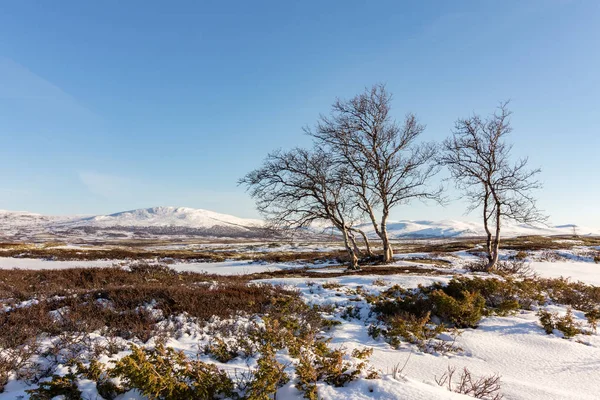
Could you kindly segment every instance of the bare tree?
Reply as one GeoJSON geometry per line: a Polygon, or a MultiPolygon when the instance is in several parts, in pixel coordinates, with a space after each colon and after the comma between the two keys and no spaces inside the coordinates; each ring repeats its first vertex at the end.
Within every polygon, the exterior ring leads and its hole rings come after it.
{"type": "Polygon", "coordinates": [[[326,221],[332,224],[342,235],[350,260],[350,269],[358,269],[357,246],[352,232],[357,230],[352,227],[357,218],[356,202],[341,177],[346,171],[337,164],[332,156],[321,149],[309,150],[299,148],[286,152],[277,151],[269,154],[261,167],[247,174],[239,183],[247,186],[251,197],[255,199],[258,209],[272,226],[294,228],[306,227],[317,221],[326,221]]]}
{"type": "Polygon", "coordinates": [[[452,136],[444,141],[442,148],[442,154],[438,159],[439,163],[448,167],[457,187],[462,190],[469,203],[468,212],[481,208],[482,216],[486,235],[487,271],[492,270],[498,261],[498,255],[502,220],[512,220],[523,223],[542,222],[547,218],[537,209],[532,191],[541,187],[540,182],[534,179],[541,169],[527,170],[528,159],[524,158],[512,163],[511,158],[512,145],[506,143],[505,138],[512,130],[510,123],[510,112],[507,107],[508,103],[504,101],[493,115],[484,119],[477,115],[456,121],[452,136]]]}
{"type": "Polygon", "coordinates": [[[330,116],[322,116],[314,129],[305,129],[306,133],[316,139],[318,146],[326,147],[336,157],[336,161],[347,167],[349,173],[343,176],[344,181],[353,191],[358,201],[357,205],[371,222],[376,233],[383,242],[383,262],[391,262],[393,258],[393,251],[388,237],[387,224],[390,212],[395,206],[406,204],[415,199],[439,199],[441,189],[430,189],[427,185],[429,178],[439,170],[433,161],[436,147],[432,144],[415,144],[416,140],[424,129],[413,114],[408,114],[402,124],[396,122],[390,114],[392,96],[388,93],[383,85],[378,84],[347,101],[338,100],[333,104],[330,116]]]}

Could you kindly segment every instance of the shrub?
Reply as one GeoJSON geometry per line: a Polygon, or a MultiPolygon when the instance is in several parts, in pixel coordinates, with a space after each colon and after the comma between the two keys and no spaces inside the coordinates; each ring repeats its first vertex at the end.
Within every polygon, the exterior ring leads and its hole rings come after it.
{"type": "Polygon", "coordinates": [[[315,356],[314,362],[317,373],[318,379],[337,387],[340,387],[351,381],[356,379],[366,365],[365,363],[361,363],[355,370],[351,362],[344,361],[345,352],[341,349],[330,349],[325,341],[319,341],[314,344],[313,349],[315,356]]]}
{"type": "Polygon", "coordinates": [[[373,348],[365,348],[361,350],[357,348],[353,350],[351,354],[353,358],[357,358],[362,360],[366,360],[370,358],[373,353],[373,348]]]}
{"type": "Polygon", "coordinates": [[[298,381],[298,383],[294,386],[303,393],[303,397],[310,400],[318,400],[317,384],[319,376],[312,359],[312,355],[307,351],[303,351],[299,357],[299,361],[296,365],[295,370],[298,381]]]}
{"type": "Polygon", "coordinates": [[[600,287],[596,286],[587,285],[581,282],[569,282],[569,280],[564,278],[556,279],[538,279],[536,282],[540,290],[543,290],[552,301],[558,304],[563,304],[585,312],[589,312],[597,308],[600,303],[600,287]]]}
{"type": "Polygon", "coordinates": [[[553,314],[545,310],[541,310],[538,312],[538,316],[541,324],[546,334],[552,334],[554,329],[555,329],[555,325],[553,319],[553,314]]]}
{"type": "Polygon", "coordinates": [[[216,337],[212,337],[209,344],[205,346],[204,352],[214,358],[219,362],[226,363],[239,356],[238,351],[230,347],[222,338],[216,337]]]}
{"type": "Polygon", "coordinates": [[[536,279],[530,278],[519,280],[508,277],[502,280],[494,278],[483,279],[478,277],[472,278],[461,277],[454,278],[445,286],[438,286],[448,294],[454,297],[459,297],[461,292],[466,291],[479,293],[484,297],[486,309],[484,313],[489,314],[493,313],[503,315],[518,308],[529,309],[532,304],[544,302],[545,298],[542,293],[536,279]]]}
{"type": "Polygon", "coordinates": [[[127,389],[137,389],[145,396],[154,399],[174,400],[179,399],[212,399],[219,395],[229,396],[233,391],[233,382],[226,373],[212,364],[208,364],[195,360],[189,360],[183,353],[159,344],[155,349],[142,349],[132,344],[132,353],[116,362],[116,366],[109,371],[112,377],[120,378],[127,389]]]}
{"type": "Polygon", "coordinates": [[[247,388],[246,395],[246,400],[271,400],[270,395],[275,394],[277,390],[289,381],[289,377],[285,372],[285,366],[278,362],[275,356],[275,350],[269,345],[261,347],[261,356],[257,362],[257,368],[253,373],[253,377],[247,388]]]}
{"type": "Polygon", "coordinates": [[[529,263],[526,263],[525,258],[527,257],[527,253],[522,259],[519,254],[524,252],[519,252],[515,258],[511,260],[503,260],[498,262],[495,268],[495,272],[500,275],[507,276],[528,277],[535,276],[535,274],[531,267],[529,263]]]}
{"type": "Polygon", "coordinates": [[[597,331],[597,327],[598,323],[600,320],[600,309],[595,309],[585,313],[585,316],[593,332],[596,333],[597,331]]]}
{"type": "Polygon", "coordinates": [[[25,391],[30,395],[30,400],[51,400],[60,395],[65,400],[78,400],[82,398],[76,382],[76,375],[71,372],[63,376],[53,375],[51,381],[44,382],[40,382],[38,388],[25,391]]]}
{"type": "MultiPolygon", "coordinates": [[[[309,346],[303,348],[299,357],[299,361],[295,367],[298,380],[296,388],[303,392],[305,398],[312,400],[318,399],[317,382],[321,381],[337,387],[341,387],[356,379],[367,369],[368,365],[366,361],[371,355],[373,350],[372,348],[356,349],[352,352],[352,357],[356,358],[363,361],[356,362],[346,359],[349,357],[343,349],[331,349],[328,345],[328,341],[319,340],[309,344],[309,346]]],[[[376,370],[369,369],[366,379],[374,379],[379,376],[376,370]]]]}
{"type": "Polygon", "coordinates": [[[520,250],[514,255],[514,259],[518,260],[522,260],[526,259],[528,255],[526,251],[520,250]]]}
{"type": "Polygon", "coordinates": [[[8,382],[9,375],[12,369],[13,369],[11,365],[7,363],[5,363],[1,358],[0,360],[0,392],[1,394],[4,390],[5,386],[8,382]]]}
{"type": "Polygon", "coordinates": [[[435,378],[436,383],[440,386],[445,387],[450,391],[467,395],[478,399],[491,400],[499,400],[503,398],[500,392],[501,387],[499,375],[493,375],[476,379],[475,380],[470,371],[465,367],[456,381],[454,378],[456,368],[448,366],[447,371],[439,378],[435,378]]]}
{"type": "Polygon", "coordinates": [[[122,394],[126,391],[117,385],[111,380],[108,372],[102,364],[96,360],[92,360],[87,367],[80,362],[76,363],[77,369],[77,375],[81,375],[87,379],[96,382],[96,389],[102,398],[109,400],[115,399],[118,395],[122,394]]]}
{"type": "Polygon", "coordinates": [[[539,310],[538,315],[541,323],[546,333],[551,334],[556,329],[562,332],[565,338],[569,338],[581,333],[580,325],[574,321],[572,311],[573,310],[569,307],[565,315],[561,317],[556,313],[551,313],[545,310],[539,310]]]}
{"type": "Polygon", "coordinates": [[[430,324],[429,312],[424,316],[419,318],[412,314],[406,313],[402,313],[389,318],[387,321],[387,328],[383,333],[393,347],[398,347],[402,339],[418,346],[421,351],[427,351],[428,342],[438,336],[445,328],[441,325],[430,324]]]}
{"type": "Polygon", "coordinates": [[[460,296],[454,297],[450,296],[441,290],[435,290],[429,295],[433,304],[433,309],[435,314],[444,320],[459,328],[476,327],[483,314],[485,303],[485,299],[477,292],[462,291],[460,296]]]}
{"type": "Polygon", "coordinates": [[[176,274],[176,271],[172,269],[165,264],[159,263],[151,263],[143,261],[136,261],[128,265],[129,270],[133,273],[145,276],[149,279],[162,277],[164,275],[172,275],[176,274]]]}
{"type": "Polygon", "coordinates": [[[323,289],[337,289],[342,287],[342,284],[332,281],[330,282],[326,282],[321,285],[323,289]]]}

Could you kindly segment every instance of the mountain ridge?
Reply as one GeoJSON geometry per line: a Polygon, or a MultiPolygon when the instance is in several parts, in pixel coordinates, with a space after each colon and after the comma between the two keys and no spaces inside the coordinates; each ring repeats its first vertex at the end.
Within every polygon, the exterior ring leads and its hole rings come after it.
{"type": "MultiPolygon", "coordinates": [[[[0,210],[0,236],[26,237],[32,235],[50,234],[59,236],[80,234],[121,237],[142,237],[146,235],[154,235],[222,237],[234,238],[265,237],[274,234],[268,233],[262,220],[238,217],[208,210],[185,207],[158,206],[154,207],[129,210],[103,215],[65,216],[52,216],[23,211],[14,211],[0,210]]],[[[408,238],[454,238],[480,236],[485,234],[481,223],[448,219],[439,221],[418,219],[412,220],[389,221],[388,227],[389,237],[395,239],[408,238]]],[[[580,235],[600,235],[600,229],[592,229],[571,224],[565,224],[553,226],[534,226],[526,224],[507,224],[503,228],[503,236],[542,235],[572,235],[575,230],[580,235]]],[[[369,222],[359,225],[371,237],[377,236],[369,222]]]]}

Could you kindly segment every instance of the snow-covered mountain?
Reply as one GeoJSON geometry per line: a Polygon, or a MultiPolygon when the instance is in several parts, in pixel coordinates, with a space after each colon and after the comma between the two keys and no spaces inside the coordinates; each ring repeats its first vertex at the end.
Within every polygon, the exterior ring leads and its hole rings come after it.
{"type": "Polygon", "coordinates": [[[230,237],[258,237],[266,235],[262,221],[254,219],[245,219],[206,210],[181,207],[155,207],[151,208],[126,211],[108,215],[104,215],[77,217],[56,217],[24,212],[0,211],[0,236],[19,238],[42,235],[69,236],[85,235],[99,237],[127,237],[160,236],[168,235],[177,236],[230,237]]]}
{"type": "Polygon", "coordinates": [[[254,219],[245,219],[201,209],[196,209],[184,207],[152,207],[154,208],[140,209],[121,212],[108,215],[99,215],[68,222],[65,224],[71,227],[86,226],[100,227],[104,228],[117,226],[128,227],[179,227],[194,228],[198,229],[203,228],[211,228],[215,226],[226,226],[244,228],[254,228],[262,226],[262,221],[254,219]]]}
{"type": "MultiPolygon", "coordinates": [[[[396,221],[390,221],[387,227],[390,238],[433,238],[442,237],[446,238],[455,237],[464,237],[485,236],[485,231],[482,223],[466,221],[448,220],[435,221],[425,220],[412,221],[408,220],[396,221]]],[[[506,237],[522,236],[527,235],[572,235],[575,229],[576,234],[581,235],[600,235],[600,229],[596,229],[581,227],[572,224],[556,226],[550,226],[522,224],[511,223],[507,222],[502,226],[502,235],[506,237]]],[[[364,224],[359,227],[371,236],[375,236],[373,228],[371,224],[364,224]]]]}
{"type": "MultiPolygon", "coordinates": [[[[181,207],[154,207],[121,212],[109,215],[56,217],[24,212],[0,211],[0,237],[11,239],[85,237],[89,239],[98,238],[128,238],[178,236],[244,238],[260,238],[273,234],[263,228],[263,221],[254,219],[246,219],[206,210],[181,207]]],[[[427,220],[404,220],[388,222],[388,231],[391,238],[451,238],[481,236],[485,234],[482,223],[453,220],[431,221],[427,220]]],[[[503,226],[503,236],[538,235],[571,235],[575,232],[579,235],[600,235],[600,229],[593,229],[571,225],[563,225],[550,227],[508,223],[503,226]]],[[[359,227],[372,237],[376,237],[371,224],[364,224],[359,227]]],[[[325,231],[322,226],[311,230],[316,234],[325,231]]]]}

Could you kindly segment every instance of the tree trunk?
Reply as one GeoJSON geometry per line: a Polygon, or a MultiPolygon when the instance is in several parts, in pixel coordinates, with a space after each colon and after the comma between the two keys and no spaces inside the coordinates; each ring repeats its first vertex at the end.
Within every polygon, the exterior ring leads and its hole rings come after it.
{"type": "Polygon", "coordinates": [[[373,257],[373,254],[370,245],[370,243],[367,236],[362,230],[358,229],[356,231],[361,235],[365,244],[366,248],[367,256],[369,257],[373,257]]]}
{"type": "Polygon", "coordinates": [[[358,263],[358,259],[354,250],[351,244],[350,235],[349,237],[348,231],[346,227],[342,227],[342,231],[344,240],[344,244],[349,256],[350,262],[350,264],[348,268],[350,270],[358,270],[359,268],[358,263]]]}
{"type": "MultiPolygon", "coordinates": [[[[492,234],[489,227],[488,205],[489,199],[489,193],[487,187],[483,204],[483,214],[484,226],[486,234],[486,256],[488,260],[488,265],[491,263],[493,258],[492,253],[492,234]]],[[[486,268],[487,271],[487,265],[486,268]]]]}
{"type": "Polygon", "coordinates": [[[496,241],[494,241],[495,243],[493,247],[492,251],[488,258],[488,263],[485,268],[486,272],[488,272],[492,271],[495,267],[497,263],[499,255],[498,250],[498,244],[500,244],[496,241]]]}
{"type": "Polygon", "coordinates": [[[490,253],[488,259],[488,263],[486,266],[486,272],[492,271],[495,267],[497,263],[499,255],[499,248],[501,225],[501,205],[497,203],[496,206],[496,214],[495,219],[496,226],[494,238],[493,242],[491,244],[490,253]]]}
{"type": "Polygon", "coordinates": [[[390,243],[387,232],[387,225],[386,227],[387,216],[383,216],[381,226],[380,232],[381,230],[381,236],[383,247],[383,263],[389,263],[393,262],[393,250],[390,243]]]}
{"type": "Polygon", "coordinates": [[[354,251],[357,256],[359,256],[361,255],[361,251],[358,245],[355,237],[351,230],[349,228],[348,233],[348,235],[352,244],[354,251]]]}

